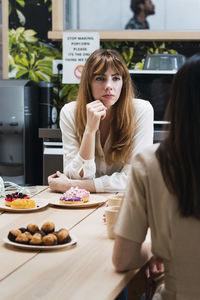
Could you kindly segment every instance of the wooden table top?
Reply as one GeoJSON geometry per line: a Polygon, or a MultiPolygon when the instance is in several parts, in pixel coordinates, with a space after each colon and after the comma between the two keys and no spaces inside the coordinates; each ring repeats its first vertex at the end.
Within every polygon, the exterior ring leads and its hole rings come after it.
{"type": "MultiPolygon", "coordinates": [[[[122,274],[116,273],[112,264],[111,256],[112,258],[113,240],[107,239],[107,231],[102,219],[105,207],[101,205],[97,207],[78,209],[57,208],[50,206],[34,212],[24,213],[13,213],[1,211],[0,219],[0,294],[2,299],[62,299],[78,300],[83,299],[91,300],[95,299],[108,300],[114,299],[136,272],[130,272],[122,274]],[[71,234],[77,237],[78,241],[77,245],[69,249],[65,248],[53,251],[44,251],[19,249],[6,244],[2,241],[7,235],[9,230],[26,226],[30,223],[42,224],[47,221],[55,222],[56,228],[65,228],[69,229],[71,234]]],[[[59,199],[61,194],[53,193],[46,187],[40,187],[40,192],[31,198],[36,199],[59,199]]],[[[100,194],[106,200],[110,194],[100,194]]],[[[91,196],[94,197],[99,195],[97,193],[91,196]]]]}

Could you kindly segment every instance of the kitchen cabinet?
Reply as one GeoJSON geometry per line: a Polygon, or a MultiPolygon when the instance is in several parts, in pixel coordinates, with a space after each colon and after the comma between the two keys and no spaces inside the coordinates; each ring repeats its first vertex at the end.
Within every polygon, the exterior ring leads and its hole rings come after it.
{"type": "Polygon", "coordinates": [[[62,144],[61,133],[60,129],[43,128],[39,128],[39,138],[42,138],[43,140],[43,185],[47,185],[48,183],[48,176],[56,172],[57,171],[63,172],[63,155],[62,144]]]}

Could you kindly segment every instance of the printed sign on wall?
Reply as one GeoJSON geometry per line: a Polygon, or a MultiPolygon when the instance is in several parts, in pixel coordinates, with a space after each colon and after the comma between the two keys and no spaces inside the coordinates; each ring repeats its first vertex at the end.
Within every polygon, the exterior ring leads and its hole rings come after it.
{"type": "Polygon", "coordinates": [[[63,83],[67,83],[70,84],[75,83],[79,83],[84,65],[86,61],[90,54],[100,47],[99,32],[64,32],[63,35],[63,83]]]}

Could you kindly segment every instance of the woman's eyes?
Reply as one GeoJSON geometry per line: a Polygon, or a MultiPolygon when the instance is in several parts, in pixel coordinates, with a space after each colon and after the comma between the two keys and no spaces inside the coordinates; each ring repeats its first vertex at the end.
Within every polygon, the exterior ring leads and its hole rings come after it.
{"type": "Polygon", "coordinates": [[[94,78],[96,79],[94,80],[100,81],[104,80],[104,77],[98,76],[94,78]]]}
{"type": "Polygon", "coordinates": [[[113,79],[114,81],[121,80],[121,77],[117,76],[114,76],[113,79]]]}
{"type": "MultiPolygon", "coordinates": [[[[106,81],[107,80],[106,77],[100,76],[95,77],[95,80],[98,81],[106,81]]],[[[119,76],[114,76],[113,75],[112,80],[115,81],[121,80],[121,77],[119,76]]]]}

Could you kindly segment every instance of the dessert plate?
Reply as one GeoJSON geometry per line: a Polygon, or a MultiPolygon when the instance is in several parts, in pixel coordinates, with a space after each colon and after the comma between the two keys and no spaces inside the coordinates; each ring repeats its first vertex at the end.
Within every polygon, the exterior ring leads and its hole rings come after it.
{"type": "Polygon", "coordinates": [[[34,199],[34,200],[36,203],[36,207],[34,208],[30,208],[20,209],[22,208],[18,209],[9,207],[5,205],[5,201],[4,199],[0,199],[0,210],[6,211],[9,212],[31,212],[39,210],[47,206],[48,205],[48,201],[43,199],[34,199]]]}
{"type": "Polygon", "coordinates": [[[63,204],[59,203],[59,199],[51,199],[49,200],[49,204],[57,207],[66,208],[86,208],[95,207],[100,205],[106,202],[107,199],[105,197],[93,194],[90,194],[90,198],[88,202],[84,203],[79,203],[67,204],[63,204]]]}
{"type": "Polygon", "coordinates": [[[77,244],[77,238],[74,236],[70,234],[71,240],[69,243],[62,244],[51,246],[44,246],[30,245],[22,244],[10,241],[7,237],[3,239],[4,243],[5,243],[12,246],[23,249],[34,250],[55,250],[65,248],[70,248],[72,246],[77,244]]]}

